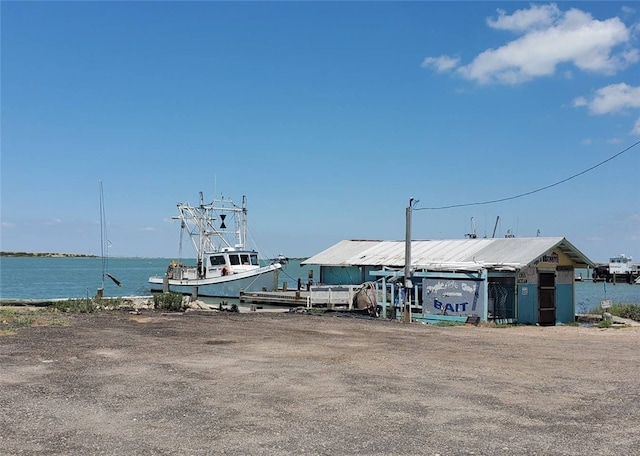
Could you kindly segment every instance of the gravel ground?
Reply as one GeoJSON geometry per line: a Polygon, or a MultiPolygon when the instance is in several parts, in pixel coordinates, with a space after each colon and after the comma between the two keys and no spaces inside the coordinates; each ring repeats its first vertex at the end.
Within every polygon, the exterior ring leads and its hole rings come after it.
{"type": "Polygon", "coordinates": [[[36,325],[0,333],[0,452],[4,455],[201,455],[205,454],[440,455],[624,455],[640,453],[640,328],[634,327],[620,329],[589,327],[440,327],[384,321],[278,313],[227,314],[223,313],[168,315],[152,312],[134,316],[121,311],[84,315],[39,314],[36,325]]]}

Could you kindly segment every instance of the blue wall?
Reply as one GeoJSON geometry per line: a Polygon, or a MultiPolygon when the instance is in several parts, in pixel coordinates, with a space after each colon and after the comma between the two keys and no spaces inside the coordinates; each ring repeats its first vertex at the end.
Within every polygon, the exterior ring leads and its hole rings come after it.
{"type": "Polygon", "coordinates": [[[517,318],[518,323],[529,324],[536,324],[538,321],[538,301],[537,284],[519,284],[517,287],[517,303],[518,307],[517,318]],[[527,289],[525,293],[523,293],[523,289],[527,289]]]}
{"type": "Polygon", "coordinates": [[[560,323],[570,323],[575,320],[574,297],[573,288],[573,284],[556,284],[556,321],[560,323]]]}
{"type": "Polygon", "coordinates": [[[321,266],[321,278],[315,279],[321,281],[326,284],[337,285],[361,284],[363,281],[361,275],[360,268],[356,267],[326,266],[321,266]]]}
{"type": "MultiPolygon", "coordinates": [[[[518,286],[518,308],[517,319],[519,323],[528,324],[534,324],[538,323],[538,292],[536,284],[522,284],[518,286]],[[523,295],[522,290],[527,287],[527,293],[523,295]]],[[[561,323],[569,323],[575,320],[573,284],[556,284],[556,290],[555,294],[556,304],[556,322],[561,323]]]]}

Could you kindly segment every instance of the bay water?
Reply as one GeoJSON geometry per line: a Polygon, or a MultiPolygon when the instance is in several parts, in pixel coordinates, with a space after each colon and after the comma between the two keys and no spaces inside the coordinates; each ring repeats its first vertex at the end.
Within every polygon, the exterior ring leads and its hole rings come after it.
{"type": "MultiPolygon", "coordinates": [[[[162,276],[171,260],[170,258],[109,258],[105,270],[121,282],[121,286],[117,286],[109,277],[103,277],[103,263],[101,258],[4,257],[0,257],[0,299],[54,299],[83,298],[95,296],[98,288],[104,286],[104,297],[149,296],[148,278],[155,275],[162,276]]],[[[640,305],[640,285],[602,283],[587,280],[575,283],[576,297],[576,312],[583,313],[600,306],[600,302],[606,299],[616,303],[631,303],[640,305]]],[[[284,266],[279,275],[279,286],[286,282],[289,289],[295,289],[299,280],[305,285],[311,272],[315,281],[319,280],[319,268],[315,266],[301,266],[302,259],[291,259],[284,266]]],[[[589,277],[585,270],[583,277],[589,277]]]]}
{"type": "MultiPolygon", "coordinates": [[[[95,297],[98,288],[104,287],[104,297],[147,296],[151,294],[148,283],[149,276],[163,276],[172,258],[108,258],[104,270],[120,282],[121,286],[116,285],[108,276],[103,276],[103,258],[75,257],[0,257],[0,299],[56,299],[95,297]]],[[[302,259],[292,259],[285,264],[279,275],[279,286],[286,282],[289,289],[295,289],[299,278],[306,284],[311,270],[315,281],[318,277],[318,267],[300,266],[302,259]]],[[[196,264],[195,260],[184,259],[184,264],[196,264]]]]}

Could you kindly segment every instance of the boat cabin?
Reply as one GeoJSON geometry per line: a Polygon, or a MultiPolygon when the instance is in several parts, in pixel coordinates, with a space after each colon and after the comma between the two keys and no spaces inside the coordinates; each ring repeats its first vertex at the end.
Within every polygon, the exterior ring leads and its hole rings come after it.
{"type": "Polygon", "coordinates": [[[225,249],[221,252],[211,253],[205,253],[206,273],[206,278],[210,278],[230,275],[236,273],[255,269],[259,267],[258,253],[254,251],[237,251],[233,249],[225,249]]]}
{"type": "Polygon", "coordinates": [[[199,260],[197,266],[190,266],[175,262],[171,262],[167,271],[167,278],[178,280],[191,280],[217,278],[254,270],[260,268],[257,251],[237,250],[231,248],[227,248],[220,252],[206,253],[203,256],[203,260],[199,260]]]}

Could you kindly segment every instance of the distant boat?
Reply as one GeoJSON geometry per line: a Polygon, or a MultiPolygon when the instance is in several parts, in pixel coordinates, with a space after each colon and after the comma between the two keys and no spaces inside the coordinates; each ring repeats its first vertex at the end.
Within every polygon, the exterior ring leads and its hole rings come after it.
{"type": "Polygon", "coordinates": [[[277,262],[283,265],[287,263],[289,260],[289,258],[282,254],[280,254],[275,258],[271,259],[272,262],[277,262]]]}
{"type": "Polygon", "coordinates": [[[609,274],[627,274],[633,272],[632,263],[632,257],[628,256],[624,254],[620,254],[610,258],[609,263],[609,274]]]}
{"type": "Polygon", "coordinates": [[[241,207],[234,204],[232,200],[227,198],[215,199],[210,203],[204,204],[202,192],[200,192],[200,204],[196,206],[181,203],[177,205],[180,214],[175,218],[181,221],[180,248],[179,260],[171,262],[164,276],[153,276],[148,279],[152,291],[168,291],[191,294],[197,286],[197,294],[201,296],[238,298],[241,291],[271,291],[277,288],[278,273],[282,266],[279,260],[261,267],[257,251],[247,249],[247,219],[246,198],[243,197],[241,207]],[[183,265],[182,260],[182,241],[186,230],[196,255],[197,265],[183,265]]]}
{"type": "Polygon", "coordinates": [[[632,263],[632,257],[624,254],[619,254],[610,258],[608,264],[601,264],[594,268],[593,275],[593,281],[600,281],[613,282],[620,283],[624,282],[631,283],[638,283],[638,279],[640,276],[640,265],[632,263]]]}

